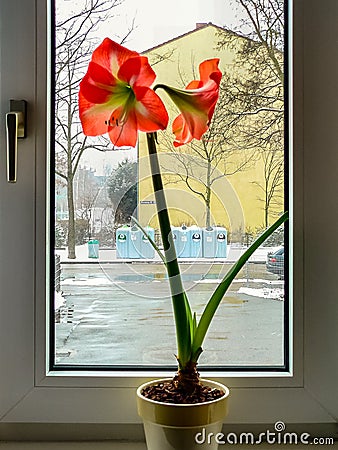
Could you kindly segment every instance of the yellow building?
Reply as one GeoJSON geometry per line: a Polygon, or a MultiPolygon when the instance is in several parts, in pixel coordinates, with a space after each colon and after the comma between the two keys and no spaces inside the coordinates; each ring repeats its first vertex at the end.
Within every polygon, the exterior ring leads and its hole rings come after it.
{"type": "MultiPolygon", "coordinates": [[[[226,120],[219,112],[217,133],[206,135],[208,140],[194,142],[190,145],[174,148],[172,144],[174,139],[169,125],[168,131],[158,133],[160,162],[165,184],[165,188],[172,224],[177,227],[181,224],[203,226],[207,224],[225,226],[231,233],[259,228],[265,225],[264,203],[265,199],[264,184],[266,184],[267,170],[273,170],[272,163],[269,159],[269,148],[262,149],[244,148],[236,142],[236,128],[232,130],[231,137],[227,135],[226,120]],[[210,190],[210,218],[206,209],[206,199],[208,192],[206,181],[211,174],[213,181],[210,190]],[[213,163],[207,163],[206,153],[211,154],[215,157],[213,163]]],[[[162,83],[177,87],[184,87],[193,79],[199,79],[198,66],[203,60],[217,57],[221,60],[219,66],[222,73],[230,75],[236,70],[250,71],[250,64],[239,69],[235,64],[236,55],[245,38],[232,34],[232,42],[220,48],[218,44],[222,33],[229,33],[212,24],[197,24],[196,29],[144,52],[157,74],[156,83],[162,83]]],[[[141,133],[139,145],[139,219],[142,224],[157,227],[156,211],[150,173],[145,134],[141,133]]],[[[269,222],[273,221],[278,213],[283,210],[283,188],[282,183],[275,192],[275,203],[270,208],[269,222]]],[[[159,90],[157,92],[165,103],[172,119],[178,114],[167,95],[159,90]]],[[[283,151],[273,153],[274,157],[283,158],[283,151]]],[[[249,130],[252,118],[244,119],[249,130]]]]}

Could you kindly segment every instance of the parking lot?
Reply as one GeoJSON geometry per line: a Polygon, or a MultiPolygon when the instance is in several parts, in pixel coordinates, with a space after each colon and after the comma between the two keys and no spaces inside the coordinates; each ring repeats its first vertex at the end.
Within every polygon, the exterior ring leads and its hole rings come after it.
{"type": "MultiPolygon", "coordinates": [[[[163,266],[154,262],[106,263],[102,261],[98,264],[62,264],[61,289],[64,300],[56,327],[56,362],[60,364],[149,366],[154,365],[175,365],[175,335],[168,283],[163,266]]],[[[243,269],[231,287],[221,304],[206,339],[199,365],[278,366],[283,365],[284,327],[284,282],[275,275],[267,272],[264,263],[249,263],[243,269]]],[[[182,264],[182,276],[193,309],[199,315],[223,274],[232,266],[228,263],[182,264]]]]}

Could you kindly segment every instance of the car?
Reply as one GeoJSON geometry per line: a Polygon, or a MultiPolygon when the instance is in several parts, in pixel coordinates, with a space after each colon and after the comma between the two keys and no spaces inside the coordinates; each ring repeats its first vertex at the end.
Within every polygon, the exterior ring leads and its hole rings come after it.
{"type": "Polygon", "coordinates": [[[280,278],[284,278],[284,247],[282,247],[277,250],[273,252],[268,253],[266,265],[267,271],[280,276],[280,278]]]}

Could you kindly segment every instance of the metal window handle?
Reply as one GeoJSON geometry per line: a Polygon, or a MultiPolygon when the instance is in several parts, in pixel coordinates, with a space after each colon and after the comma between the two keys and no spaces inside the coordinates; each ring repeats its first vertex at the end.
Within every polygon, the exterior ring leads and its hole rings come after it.
{"type": "Polygon", "coordinates": [[[6,114],[6,122],[7,144],[7,182],[15,183],[17,179],[17,142],[18,138],[26,138],[26,109],[27,103],[23,100],[10,100],[10,112],[6,114]]]}

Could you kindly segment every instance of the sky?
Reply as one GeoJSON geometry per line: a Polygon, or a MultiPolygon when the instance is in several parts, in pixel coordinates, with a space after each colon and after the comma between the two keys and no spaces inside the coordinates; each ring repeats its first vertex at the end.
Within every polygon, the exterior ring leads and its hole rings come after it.
{"type": "Polygon", "coordinates": [[[230,0],[125,0],[123,4],[119,9],[122,26],[129,22],[135,17],[135,28],[128,41],[128,47],[138,51],[143,51],[188,31],[195,29],[196,23],[212,22],[216,25],[222,26],[226,25],[230,27],[237,22],[235,10],[231,5],[230,0]]]}
{"type": "MultiPolygon", "coordinates": [[[[189,31],[194,30],[197,23],[206,23],[211,22],[216,25],[225,26],[231,29],[237,29],[240,19],[235,10],[232,0],[124,0],[121,5],[113,8],[114,16],[110,22],[101,23],[99,29],[95,32],[97,36],[114,38],[119,42],[126,34],[134,22],[133,30],[125,44],[129,49],[141,52],[189,31]]],[[[107,172],[107,167],[114,167],[122,160],[128,157],[132,159],[136,159],[136,151],[120,151],[104,153],[98,152],[93,153],[87,152],[82,156],[81,165],[95,168],[99,176],[107,172]]],[[[55,0],[58,15],[64,18],[69,17],[84,4],[85,0],[55,0]]]]}
{"type": "MultiPolygon", "coordinates": [[[[239,22],[233,0],[122,0],[121,5],[113,8],[114,15],[119,15],[114,17],[110,23],[101,24],[97,34],[103,37],[108,36],[123,37],[134,19],[134,29],[127,42],[129,48],[141,52],[181,34],[194,29],[198,22],[211,22],[217,25],[232,28],[239,22]]],[[[86,0],[55,0],[57,9],[61,15],[68,16],[84,4],[86,0]]]]}

